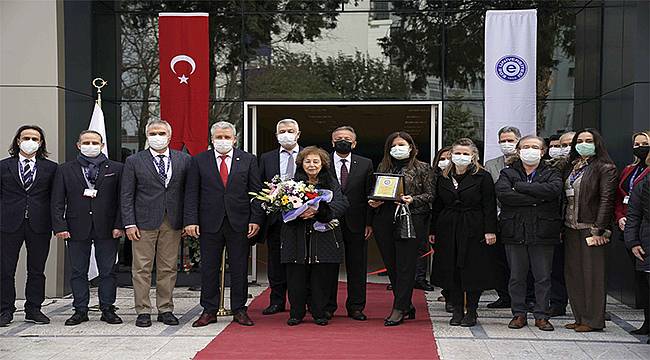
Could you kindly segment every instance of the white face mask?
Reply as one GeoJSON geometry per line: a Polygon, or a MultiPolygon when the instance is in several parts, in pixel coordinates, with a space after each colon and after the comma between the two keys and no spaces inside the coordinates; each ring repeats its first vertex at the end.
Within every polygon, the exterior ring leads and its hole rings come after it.
{"type": "Polygon", "coordinates": [[[27,140],[25,141],[21,141],[19,145],[20,149],[21,150],[25,153],[29,155],[33,154],[34,153],[39,149],[40,145],[40,143],[33,140],[27,140]]]}
{"type": "Polygon", "coordinates": [[[403,160],[408,158],[411,150],[409,145],[394,145],[390,150],[390,155],[394,158],[398,160],[403,160]]]}
{"type": "Polygon", "coordinates": [[[561,156],[568,157],[570,153],[571,149],[571,146],[561,147],[561,156]]]}
{"type": "Polygon", "coordinates": [[[169,142],[169,137],[160,135],[154,135],[152,136],[148,136],[147,139],[150,146],[152,148],[155,150],[162,150],[166,148],[169,142]]]}
{"type": "Polygon", "coordinates": [[[563,148],[558,148],[554,147],[549,149],[549,156],[551,156],[551,158],[558,158],[563,156],[563,148]]]}
{"type": "Polygon", "coordinates": [[[467,166],[471,164],[472,158],[473,157],[469,155],[453,154],[452,155],[452,162],[457,166],[467,166]]]}
{"type": "Polygon", "coordinates": [[[233,146],[233,141],[228,139],[217,139],[212,141],[215,150],[221,154],[226,154],[232,150],[233,146]]]}
{"type": "Polygon", "coordinates": [[[514,143],[507,142],[503,142],[499,144],[501,150],[504,155],[512,155],[516,153],[516,144],[514,143]]]}
{"type": "Polygon", "coordinates": [[[286,132],[284,133],[277,134],[278,143],[284,147],[293,147],[297,143],[296,139],[296,135],[293,133],[286,132]]]}
{"type": "Polygon", "coordinates": [[[87,157],[93,158],[98,156],[101,152],[101,145],[83,144],[80,146],[80,150],[81,154],[87,157]]]}
{"type": "Polygon", "coordinates": [[[538,165],[541,159],[541,150],[537,149],[530,148],[528,149],[521,149],[520,152],[520,158],[524,164],[529,165],[538,165]]]}
{"type": "Polygon", "coordinates": [[[450,160],[446,159],[448,160],[443,160],[439,161],[437,166],[442,170],[444,170],[449,166],[450,160]]]}

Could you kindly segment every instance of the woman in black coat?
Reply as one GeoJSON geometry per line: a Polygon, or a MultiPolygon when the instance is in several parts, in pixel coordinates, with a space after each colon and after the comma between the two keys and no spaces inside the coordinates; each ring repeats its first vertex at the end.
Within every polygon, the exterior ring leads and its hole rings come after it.
{"type": "Polygon", "coordinates": [[[499,276],[494,257],[492,245],[496,242],[497,221],[495,192],[492,177],[478,164],[478,150],[470,139],[463,138],[456,141],[452,146],[452,161],[438,179],[435,192],[436,196],[433,207],[433,219],[430,230],[435,239],[434,284],[448,290],[451,303],[454,308],[450,326],[472,326],[476,324],[478,303],[482,290],[497,288],[499,276]],[[465,292],[467,296],[467,314],[464,313],[464,296],[465,292]]]}
{"type": "Polygon", "coordinates": [[[338,268],[343,259],[344,250],[341,229],[337,225],[324,232],[314,229],[315,222],[330,223],[343,215],[349,206],[347,199],[342,193],[339,185],[330,171],[330,158],[328,153],[317,147],[311,146],[303,149],[296,158],[296,171],[294,180],[314,185],[318,189],[325,189],[333,191],[333,197],[330,203],[320,202],[318,210],[308,209],[296,219],[282,225],[281,233],[281,263],[286,264],[288,296],[290,304],[290,317],[286,323],[291,326],[298,325],[305,316],[308,297],[311,313],[317,325],[327,325],[328,321],[324,309],[330,297],[331,285],[338,275],[338,268]]]}

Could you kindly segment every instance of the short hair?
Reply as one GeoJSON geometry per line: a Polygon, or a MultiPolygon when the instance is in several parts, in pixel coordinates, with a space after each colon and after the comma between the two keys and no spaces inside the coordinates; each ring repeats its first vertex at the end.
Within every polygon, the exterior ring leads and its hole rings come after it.
{"type": "Polygon", "coordinates": [[[166,121],[161,119],[152,119],[147,122],[147,124],[145,128],[145,133],[148,134],[148,131],[150,127],[156,125],[160,125],[165,126],[170,137],[171,137],[172,133],[172,128],[170,124],[166,121]]]}
{"type": "Polygon", "coordinates": [[[20,150],[18,143],[22,132],[26,130],[33,130],[37,131],[40,135],[41,140],[41,144],[38,149],[36,153],[36,158],[46,158],[49,156],[49,152],[47,151],[46,144],[45,136],[44,132],[42,128],[36,125],[24,125],[19,127],[10,146],[9,151],[10,156],[15,157],[19,156],[20,150]]]}
{"type": "Polygon", "coordinates": [[[351,126],[346,125],[344,126],[340,126],[333,130],[332,133],[333,135],[335,132],[342,131],[348,131],[352,133],[356,139],[357,136],[355,131],[353,127],[351,126]]]}
{"type": "Polygon", "coordinates": [[[561,142],[568,138],[574,139],[572,138],[576,136],[574,135],[577,134],[573,131],[569,131],[562,134],[559,139],[560,141],[561,142]]]}
{"type": "Polygon", "coordinates": [[[548,139],[549,143],[552,141],[559,141],[560,139],[560,135],[558,134],[552,134],[554,135],[550,135],[548,139]]]}
{"type": "Polygon", "coordinates": [[[277,134],[280,125],[286,124],[290,124],[294,125],[299,131],[299,125],[297,121],[291,118],[287,118],[280,120],[276,125],[276,132],[277,134]]]}
{"type": "Polygon", "coordinates": [[[546,143],[543,138],[540,137],[535,135],[527,135],[520,139],[517,144],[517,149],[520,149],[521,147],[522,142],[526,140],[534,139],[540,142],[542,146],[542,149],[546,149],[547,146],[546,143]]]}
{"type": "Polygon", "coordinates": [[[299,152],[296,158],[296,165],[301,168],[304,160],[306,156],[314,154],[318,155],[321,159],[322,169],[330,169],[330,156],[328,152],[317,146],[307,146],[303,150],[299,152]]]}
{"type": "Polygon", "coordinates": [[[506,127],[502,127],[498,132],[498,136],[500,139],[500,136],[504,133],[512,133],[519,139],[521,138],[521,134],[520,130],[516,127],[512,126],[504,126],[506,127]]]}
{"type": "Polygon", "coordinates": [[[237,135],[236,127],[232,123],[225,121],[220,121],[213,124],[210,129],[210,133],[211,137],[214,136],[214,132],[218,129],[231,129],[234,137],[238,136],[237,135]]]}
{"type": "Polygon", "coordinates": [[[100,141],[103,145],[104,141],[103,136],[97,131],[88,129],[80,132],[79,136],[78,141],[80,141],[82,136],[86,134],[94,134],[99,136],[100,137],[100,141]]]}

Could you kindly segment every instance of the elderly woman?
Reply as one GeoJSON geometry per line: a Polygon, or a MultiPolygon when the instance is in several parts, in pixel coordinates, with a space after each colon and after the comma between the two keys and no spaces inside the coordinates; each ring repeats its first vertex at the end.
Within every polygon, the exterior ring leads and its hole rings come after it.
{"type": "Polygon", "coordinates": [[[316,324],[324,326],[329,323],[324,309],[330,296],[331,284],[336,280],[339,265],[342,261],[344,252],[342,235],[339,227],[334,227],[324,231],[314,227],[315,222],[328,223],[344,214],[349,205],[330,169],[330,158],[327,152],[315,146],[311,146],[303,149],[297,156],[294,180],[314,185],[318,189],[324,189],[333,191],[332,201],[328,203],[321,201],[317,209],[309,208],[296,219],[284,224],[281,230],[281,263],[286,264],[287,274],[288,297],[290,304],[290,317],[286,324],[293,326],[300,324],[305,316],[308,298],[310,311],[316,324]]]}

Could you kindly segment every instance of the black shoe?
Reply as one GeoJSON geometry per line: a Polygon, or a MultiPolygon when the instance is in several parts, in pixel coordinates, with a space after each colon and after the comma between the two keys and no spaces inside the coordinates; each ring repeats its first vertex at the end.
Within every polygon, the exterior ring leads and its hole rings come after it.
{"type": "Polygon", "coordinates": [[[163,313],[159,313],[157,317],[157,321],[160,322],[165,323],[163,324],[173,326],[175,325],[179,325],[179,321],[177,317],[172,314],[174,313],[170,312],[165,312],[163,313]]]}
{"type": "Polygon", "coordinates": [[[509,308],[511,307],[511,302],[502,298],[500,298],[494,302],[488,304],[487,307],[488,308],[492,309],[509,308]]]}
{"type": "Polygon", "coordinates": [[[291,326],[295,326],[301,323],[302,321],[302,319],[294,318],[289,318],[287,321],[287,325],[291,326]]]}
{"type": "Polygon", "coordinates": [[[640,328],[635,330],[630,331],[630,334],[635,335],[648,335],[650,332],[650,327],[648,322],[644,322],[640,328]]]}
{"type": "Polygon", "coordinates": [[[272,304],[270,305],[262,311],[262,314],[265,315],[270,315],[278,313],[285,311],[284,307],[280,305],[274,304],[272,304]]]}
{"type": "Polygon", "coordinates": [[[7,327],[13,320],[13,314],[9,312],[2,312],[4,313],[0,313],[0,327],[7,327]]]}
{"type": "Polygon", "coordinates": [[[464,317],[464,313],[463,313],[462,309],[459,311],[454,311],[452,317],[449,322],[450,326],[460,326],[464,317]]]}
{"type": "Polygon", "coordinates": [[[416,308],[413,306],[411,306],[409,310],[409,311],[404,314],[404,319],[407,320],[411,320],[415,319],[416,315],[416,308]]]}
{"type": "Polygon", "coordinates": [[[426,291],[432,291],[436,289],[425,279],[423,280],[417,280],[414,287],[416,289],[420,289],[426,291]]]}
{"type": "Polygon", "coordinates": [[[565,316],[566,314],[566,308],[561,308],[557,307],[555,308],[551,308],[547,313],[548,316],[551,317],[565,316]]]}
{"type": "Polygon", "coordinates": [[[404,320],[404,314],[401,314],[401,316],[399,319],[393,320],[389,318],[385,319],[384,324],[384,326],[397,326],[402,324],[404,320]]]}
{"type": "Polygon", "coordinates": [[[50,323],[50,319],[39,310],[35,310],[35,311],[26,312],[25,317],[25,321],[27,322],[31,322],[39,325],[48,324],[50,323]]]}
{"type": "Polygon", "coordinates": [[[328,325],[328,319],[324,318],[317,318],[313,320],[317,325],[321,326],[325,326],[328,325]]]}
{"type": "Polygon", "coordinates": [[[139,314],[137,317],[135,324],[138,327],[150,327],[152,324],[150,314],[139,314]]]}
{"type": "Polygon", "coordinates": [[[388,284],[386,288],[386,290],[390,291],[393,290],[392,284],[388,284]]]}
{"type": "Polygon", "coordinates": [[[86,322],[90,320],[89,319],[87,313],[88,312],[81,311],[75,311],[75,312],[70,318],[65,321],[65,326],[73,326],[81,324],[82,322],[86,322]]]}
{"type": "Polygon", "coordinates": [[[453,304],[449,302],[446,302],[445,305],[445,311],[448,313],[453,313],[455,308],[453,304]]]}
{"type": "Polygon", "coordinates": [[[116,314],[114,309],[115,308],[111,307],[109,309],[102,311],[102,316],[101,314],[100,320],[105,322],[109,324],[119,324],[123,323],[122,319],[116,314]]]}
{"type": "Polygon", "coordinates": [[[460,325],[463,327],[472,327],[476,325],[477,323],[477,314],[475,310],[468,310],[468,312],[467,312],[462,320],[460,325]]]}
{"type": "Polygon", "coordinates": [[[348,314],[348,318],[349,317],[355,320],[361,321],[365,321],[367,320],[367,316],[360,310],[354,310],[348,314]]]}
{"type": "Polygon", "coordinates": [[[330,320],[332,319],[333,315],[333,313],[329,311],[324,311],[324,315],[325,319],[330,320]]]}

